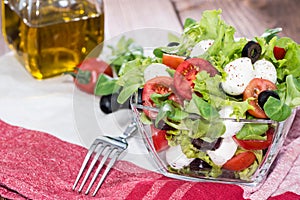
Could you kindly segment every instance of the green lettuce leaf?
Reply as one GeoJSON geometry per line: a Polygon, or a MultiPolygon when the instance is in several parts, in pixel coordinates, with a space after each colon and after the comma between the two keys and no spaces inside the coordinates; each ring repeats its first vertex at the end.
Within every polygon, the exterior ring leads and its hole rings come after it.
{"type": "Polygon", "coordinates": [[[241,140],[266,140],[266,136],[261,136],[264,135],[269,128],[268,124],[262,124],[246,123],[242,128],[236,135],[237,138],[241,140]]]}
{"type": "Polygon", "coordinates": [[[300,77],[298,78],[293,77],[293,75],[288,75],[286,78],[286,82],[282,83],[278,85],[278,93],[280,97],[281,101],[282,101],[290,107],[292,108],[296,107],[300,105],[300,77]]]}
{"type": "Polygon", "coordinates": [[[118,91],[119,91],[120,87],[117,83],[117,79],[112,78],[104,74],[100,74],[98,78],[97,82],[95,86],[94,94],[99,96],[103,95],[107,95],[115,93],[118,91]]]}
{"type": "Polygon", "coordinates": [[[192,100],[186,105],[185,110],[185,111],[199,115],[205,119],[210,121],[219,117],[219,114],[215,107],[214,107],[210,104],[194,93],[192,95],[192,100]]]}
{"type": "Polygon", "coordinates": [[[266,114],[270,119],[277,121],[283,121],[288,118],[291,114],[292,111],[290,107],[282,101],[277,99],[273,97],[269,97],[265,104],[264,103],[264,107],[263,107],[266,114]]]}
{"type": "Polygon", "coordinates": [[[220,84],[222,80],[222,76],[216,75],[212,77],[205,71],[201,71],[196,75],[196,79],[194,81],[195,85],[194,86],[194,90],[195,92],[199,92],[202,96],[202,98],[217,109],[222,107],[226,98],[226,94],[224,92],[220,87],[220,84]]]}
{"type": "Polygon", "coordinates": [[[125,35],[124,37],[123,35],[115,46],[110,45],[106,46],[111,49],[111,53],[108,59],[108,61],[111,67],[113,67],[116,71],[118,73],[121,66],[125,63],[129,61],[134,60],[138,58],[144,58],[144,51],[142,47],[134,43],[134,41],[132,38],[126,39],[125,35]]]}
{"type": "Polygon", "coordinates": [[[278,32],[279,34],[282,30],[282,28],[278,27],[279,28],[268,29],[264,30],[266,31],[260,36],[265,39],[266,43],[269,43],[272,38],[274,37],[278,37],[278,32]]]}
{"type": "Polygon", "coordinates": [[[265,46],[266,49],[263,56],[266,59],[272,61],[276,68],[278,78],[280,82],[283,82],[286,76],[288,75],[292,75],[296,78],[300,77],[300,72],[299,68],[300,64],[300,45],[298,44],[290,38],[284,37],[280,38],[274,37],[270,40],[269,44],[261,44],[261,39],[260,42],[261,46],[265,46]],[[281,60],[277,60],[274,56],[273,52],[274,46],[283,47],[286,51],[285,58],[281,60]]]}

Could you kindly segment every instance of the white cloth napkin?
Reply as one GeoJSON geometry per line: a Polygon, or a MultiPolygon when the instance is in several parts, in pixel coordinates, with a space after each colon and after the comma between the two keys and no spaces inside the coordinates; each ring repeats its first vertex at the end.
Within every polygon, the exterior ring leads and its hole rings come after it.
{"type": "Polygon", "coordinates": [[[12,124],[21,126],[27,128],[38,130],[46,132],[50,132],[57,137],[66,141],[77,144],[82,144],[75,129],[73,113],[73,104],[72,102],[74,86],[72,82],[72,78],[67,76],[61,76],[41,81],[34,79],[17,60],[12,52],[0,57],[0,118],[12,124]]]}

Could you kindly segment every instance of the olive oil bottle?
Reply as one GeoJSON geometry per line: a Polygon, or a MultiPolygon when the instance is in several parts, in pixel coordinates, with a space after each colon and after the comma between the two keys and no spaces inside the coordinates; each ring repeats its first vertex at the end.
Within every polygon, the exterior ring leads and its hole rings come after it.
{"type": "Polygon", "coordinates": [[[87,0],[71,0],[73,1],[66,0],[36,1],[42,3],[39,5],[29,5],[30,7],[15,6],[10,4],[10,0],[2,0],[2,31],[6,40],[10,47],[15,51],[16,55],[35,79],[42,79],[52,77],[69,71],[73,71],[76,66],[88,55],[91,50],[103,41],[104,37],[104,17],[102,0],[97,0],[92,2],[101,1],[101,5],[92,4],[87,0]]]}

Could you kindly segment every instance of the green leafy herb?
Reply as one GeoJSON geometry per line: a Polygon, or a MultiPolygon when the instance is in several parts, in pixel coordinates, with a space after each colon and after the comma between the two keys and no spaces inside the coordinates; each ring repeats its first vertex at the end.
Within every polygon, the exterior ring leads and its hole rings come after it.
{"type": "Polygon", "coordinates": [[[220,84],[222,80],[222,76],[216,75],[212,78],[207,72],[203,70],[196,75],[196,79],[194,81],[195,85],[194,87],[194,91],[198,92],[201,94],[203,99],[216,108],[220,108],[220,107],[224,106],[224,102],[226,99],[226,95],[222,89],[220,88],[220,84]]]}
{"type": "Polygon", "coordinates": [[[155,48],[153,51],[153,53],[156,57],[161,58],[162,58],[164,53],[162,49],[160,48],[155,48]]]}
{"type": "Polygon", "coordinates": [[[194,113],[199,115],[203,117],[203,118],[207,120],[211,120],[215,119],[219,117],[219,114],[217,110],[210,104],[204,100],[200,97],[193,93],[192,95],[192,99],[189,103],[185,109],[186,111],[190,113],[194,113]]]}
{"type": "Polygon", "coordinates": [[[260,36],[265,39],[268,44],[269,42],[273,37],[277,37],[277,34],[281,32],[282,30],[282,28],[276,28],[272,29],[266,29],[265,32],[260,36]]]}
{"type": "Polygon", "coordinates": [[[278,93],[280,97],[281,100],[290,107],[293,108],[300,105],[300,78],[294,78],[293,75],[288,75],[286,78],[286,82],[279,85],[278,86],[278,93]]]}
{"type": "Polygon", "coordinates": [[[135,44],[133,39],[129,38],[130,39],[126,39],[124,35],[123,37],[121,37],[117,44],[114,46],[108,45],[108,49],[109,47],[111,50],[111,56],[109,57],[109,61],[110,65],[116,70],[117,74],[120,68],[121,68],[122,64],[132,60],[134,60],[137,58],[143,58],[143,49],[142,47],[135,44]]]}
{"type": "Polygon", "coordinates": [[[269,128],[268,124],[260,124],[246,123],[242,128],[236,135],[237,138],[243,140],[266,140],[266,136],[263,136],[269,128]]]}
{"type": "Polygon", "coordinates": [[[117,79],[114,79],[104,74],[100,74],[98,78],[97,82],[95,86],[94,94],[99,96],[103,95],[107,95],[112,94],[118,91],[119,91],[120,87],[117,83],[117,79]]]}
{"type": "Polygon", "coordinates": [[[269,42],[268,44],[262,42],[264,42],[263,40],[258,39],[261,46],[265,48],[265,51],[263,51],[263,57],[268,60],[272,61],[276,68],[277,73],[277,77],[279,81],[280,82],[284,82],[287,75],[292,75],[296,78],[300,78],[300,72],[299,68],[300,64],[300,45],[298,44],[290,38],[284,37],[279,38],[275,37],[273,37],[269,42]],[[273,51],[275,46],[278,46],[284,48],[286,52],[284,59],[280,60],[277,60],[274,55],[273,51]]]}
{"type": "Polygon", "coordinates": [[[151,93],[151,99],[156,106],[159,110],[158,114],[155,121],[156,125],[162,120],[166,120],[165,121],[169,120],[176,123],[179,122],[187,117],[188,117],[188,113],[183,110],[182,109],[179,104],[175,103],[174,101],[168,100],[168,98],[170,95],[170,93],[162,94],[153,93],[152,95],[151,93]]]}
{"type": "Polygon", "coordinates": [[[273,97],[269,97],[265,104],[264,105],[264,110],[267,116],[271,119],[277,121],[283,121],[288,118],[291,114],[292,111],[291,108],[282,101],[279,100],[273,97]]]}
{"type": "Polygon", "coordinates": [[[156,126],[161,120],[165,119],[165,121],[170,120],[168,121],[172,121],[172,123],[180,122],[182,120],[188,117],[188,113],[185,112],[181,109],[173,105],[172,101],[168,101],[170,100],[164,102],[164,103],[160,108],[157,116],[155,122],[156,126]]]}
{"type": "Polygon", "coordinates": [[[184,29],[189,27],[195,24],[196,22],[197,21],[191,18],[187,18],[184,23],[184,29]]]}

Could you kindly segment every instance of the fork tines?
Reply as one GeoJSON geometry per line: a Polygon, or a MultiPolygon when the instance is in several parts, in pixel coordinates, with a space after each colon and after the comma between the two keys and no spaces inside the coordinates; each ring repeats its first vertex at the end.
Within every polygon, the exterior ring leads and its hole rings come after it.
{"type": "Polygon", "coordinates": [[[111,158],[107,165],[105,170],[95,190],[92,195],[95,196],[108,174],[110,170],[115,163],[121,153],[127,148],[127,144],[120,138],[115,138],[107,136],[102,136],[97,138],[90,147],[87,153],[73,186],[74,191],[76,187],[83,174],[86,169],[90,161],[89,167],[77,192],[81,192],[96,164],[98,159],[100,162],[85,193],[85,195],[89,193],[99,174],[101,170],[105,164],[109,157],[111,158]],[[103,155],[101,162],[99,159],[101,155],[103,155]]]}

